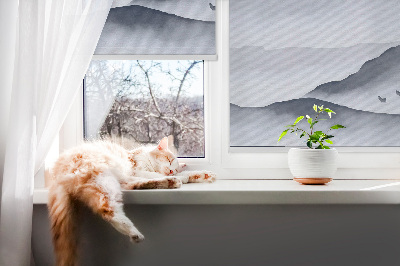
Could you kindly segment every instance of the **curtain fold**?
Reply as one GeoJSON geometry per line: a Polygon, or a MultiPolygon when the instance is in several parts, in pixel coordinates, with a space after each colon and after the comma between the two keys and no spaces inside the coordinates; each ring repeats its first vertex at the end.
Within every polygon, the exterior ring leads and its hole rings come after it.
{"type": "MultiPolygon", "coordinates": [[[[61,0],[57,1],[45,0],[20,0],[18,9],[17,36],[9,121],[2,186],[0,228],[0,265],[29,265],[31,257],[30,242],[31,235],[32,215],[33,178],[35,173],[41,166],[54,138],[58,132],[78,92],[110,9],[113,0],[61,0]]],[[[2,49],[1,53],[8,53],[2,49]]]]}
{"type": "Polygon", "coordinates": [[[0,51],[1,55],[0,66],[0,136],[0,198],[1,196],[2,178],[3,174],[4,158],[8,122],[11,97],[11,92],[13,76],[14,56],[15,55],[17,19],[18,3],[17,1],[0,1],[0,32],[1,36],[0,41],[0,51]]]}

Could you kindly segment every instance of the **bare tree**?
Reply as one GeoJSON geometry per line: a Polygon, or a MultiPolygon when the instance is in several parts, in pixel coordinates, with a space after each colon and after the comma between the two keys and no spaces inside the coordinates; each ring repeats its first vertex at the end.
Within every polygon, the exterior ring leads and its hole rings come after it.
{"type": "Polygon", "coordinates": [[[123,66],[112,67],[110,72],[110,66],[99,61],[97,65],[90,68],[92,72],[88,72],[88,79],[91,83],[86,84],[86,98],[93,98],[98,100],[102,97],[108,97],[112,92],[113,102],[98,133],[102,137],[110,137],[117,136],[121,138],[127,138],[142,143],[155,143],[164,136],[173,135],[174,144],[180,156],[200,157],[204,155],[204,124],[203,101],[201,96],[188,95],[187,90],[198,77],[194,77],[193,70],[199,67],[202,61],[181,61],[172,68],[155,61],[137,61],[131,63],[129,67],[123,66]],[[110,77],[105,77],[106,71],[110,77]]]}

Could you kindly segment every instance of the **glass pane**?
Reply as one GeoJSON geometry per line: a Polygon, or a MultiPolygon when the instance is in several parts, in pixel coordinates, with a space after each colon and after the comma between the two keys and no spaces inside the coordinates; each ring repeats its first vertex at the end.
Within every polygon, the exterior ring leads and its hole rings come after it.
{"type": "MultiPolygon", "coordinates": [[[[286,125],[292,124],[297,117],[308,115],[315,119],[316,114],[312,108],[314,104],[331,109],[337,113],[330,118],[326,113],[318,118],[328,119],[315,125],[314,130],[327,132],[331,126],[338,124],[345,125],[347,129],[331,131],[333,146],[380,147],[391,146],[400,147],[399,129],[400,121],[400,8],[399,1],[300,1],[276,1],[250,0],[229,1],[230,31],[230,146],[306,146],[307,137],[301,138],[290,133],[277,143],[279,137],[286,125]]],[[[299,123],[299,128],[309,129],[308,123],[304,120],[299,123]]]]}
{"type": "Polygon", "coordinates": [[[127,61],[115,60],[93,60],[86,74],[84,90],[84,104],[85,138],[89,140],[101,138],[118,138],[125,144],[154,144],[167,135],[173,145],[170,149],[176,149],[179,157],[204,157],[204,126],[203,93],[203,61],[185,60],[165,60],[161,61],[145,60],[127,61]]]}

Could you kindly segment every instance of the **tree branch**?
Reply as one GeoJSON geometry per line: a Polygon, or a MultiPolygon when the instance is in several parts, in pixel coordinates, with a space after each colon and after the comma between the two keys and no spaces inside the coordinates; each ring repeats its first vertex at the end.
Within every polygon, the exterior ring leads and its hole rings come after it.
{"type": "Polygon", "coordinates": [[[199,126],[198,128],[193,127],[191,128],[184,125],[175,117],[160,115],[153,114],[141,109],[134,108],[130,108],[126,111],[135,112],[140,112],[145,114],[144,117],[153,117],[158,118],[164,120],[172,121],[179,125],[181,128],[192,129],[204,129],[204,127],[203,126],[199,126]]]}
{"type": "Polygon", "coordinates": [[[184,83],[188,74],[189,74],[192,68],[197,64],[201,62],[202,61],[193,61],[189,67],[188,67],[183,76],[181,80],[180,79],[180,83],[177,94],[175,101],[174,112],[174,116],[176,113],[176,111],[178,103],[183,86],[184,83]]]}
{"type": "Polygon", "coordinates": [[[141,68],[145,75],[147,82],[150,95],[152,99],[154,106],[161,117],[162,113],[157,102],[153,92],[148,73],[148,70],[145,70],[143,66],[140,63],[138,59],[137,62],[137,63],[140,68],[141,68]]]}

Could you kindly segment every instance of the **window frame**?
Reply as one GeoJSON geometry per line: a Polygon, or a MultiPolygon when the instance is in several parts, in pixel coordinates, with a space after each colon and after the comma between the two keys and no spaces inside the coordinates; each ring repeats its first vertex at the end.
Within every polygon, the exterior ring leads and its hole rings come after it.
{"type": "MultiPolygon", "coordinates": [[[[205,133],[205,158],[183,158],[179,160],[188,164],[190,169],[197,170],[204,169],[216,172],[220,179],[291,179],[292,177],[288,168],[287,159],[287,152],[289,148],[271,147],[230,147],[229,140],[230,109],[229,98],[229,4],[229,0],[216,0],[216,40],[218,60],[213,61],[204,60],[204,111],[205,133]]],[[[334,179],[400,179],[400,147],[338,147],[339,154],[338,169],[334,179]]],[[[75,146],[83,141],[83,93],[80,93],[65,121],[60,133],[59,147],[61,152],[66,149],[75,146]]],[[[122,59],[149,59],[160,60],[160,56],[145,56],[135,57],[129,56],[122,59]]],[[[114,56],[93,56],[93,59],[116,59],[114,56]]],[[[165,56],[166,59],[189,59],[185,56],[165,56]]]]}
{"type": "MultiPolygon", "coordinates": [[[[204,136],[206,135],[206,119],[207,115],[206,112],[208,104],[204,101],[207,97],[208,85],[205,81],[207,80],[206,73],[206,60],[200,58],[196,58],[185,55],[178,55],[179,58],[175,58],[170,56],[165,57],[164,55],[145,55],[137,56],[142,59],[137,58],[132,55],[130,55],[125,58],[121,58],[119,54],[116,58],[111,55],[93,55],[92,60],[105,60],[124,61],[129,60],[133,61],[137,60],[152,60],[156,61],[171,60],[196,60],[203,61],[203,106],[204,136]]],[[[208,161],[207,156],[207,151],[206,147],[208,138],[205,137],[204,140],[204,157],[183,157],[179,159],[189,163],[203,163],[208,161]]],[[[83,80],[81,90],[79,102],[82,102],[83,110],[82,117],[82,133],[83,131],[82,139],[84,139],[85,125],[84,103],[85,101],[85,80],[83,80]]],[[[80,143],[77,139],[76,144],[80,143]]]]}

